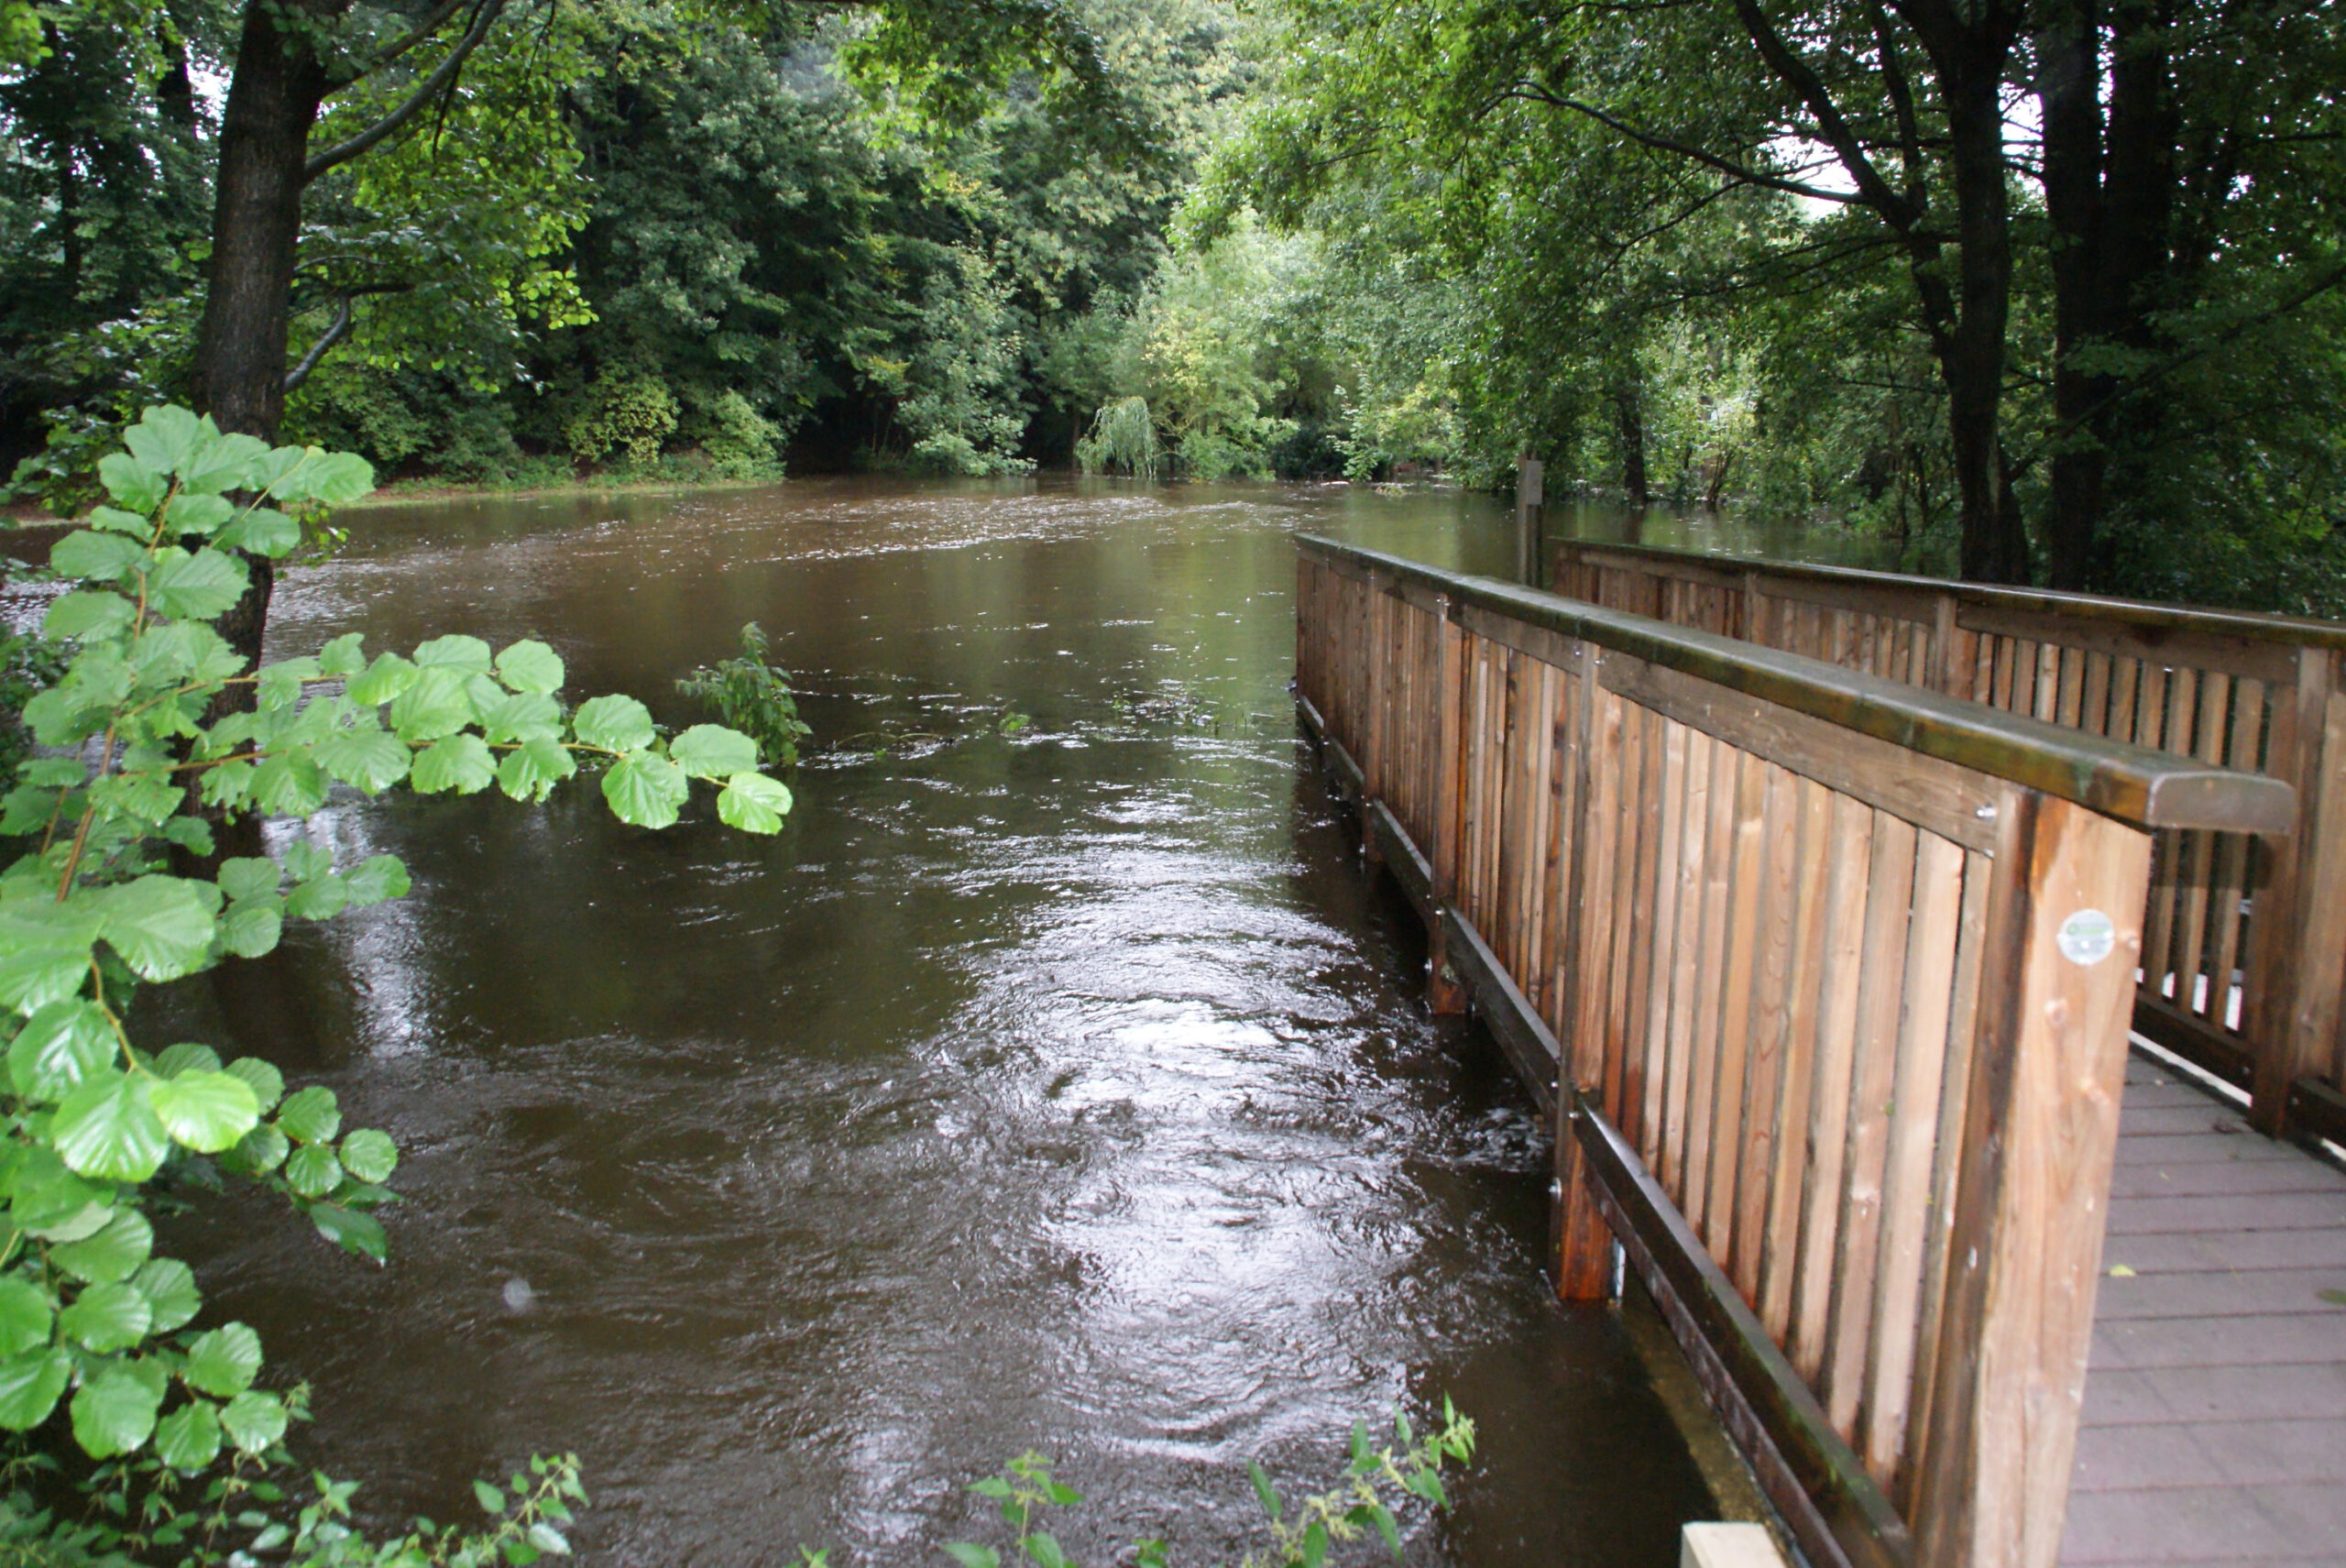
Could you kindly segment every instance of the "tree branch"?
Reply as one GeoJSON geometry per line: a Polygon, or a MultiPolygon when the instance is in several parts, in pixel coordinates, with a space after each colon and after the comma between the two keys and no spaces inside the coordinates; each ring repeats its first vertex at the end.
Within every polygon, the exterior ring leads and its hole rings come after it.
{"type": "Polygon", "coordinates": [[[1861,199],[1848,192],[1837,192],[1760,170],[1705,150],[1632,126],[1584,102],[1558,95],[1535,83],[1520,83],[1502,96],[1541,103],[1583,115],[1640,145],[1690,159],[1730,176],[1746,184],[1839,204],[1858,203],[1861,199]]]}
{"type": "Polygon", "coordinates": [[[360,156],[400,130],[435,98],[451,90],[468,56],[478,47],[502,9],[507,0],[477,0],[472,25],[434,70],[422,80],[406,100],[361,132],[308,159],[301,176],[305,184],[340,164],[360,156]]]}

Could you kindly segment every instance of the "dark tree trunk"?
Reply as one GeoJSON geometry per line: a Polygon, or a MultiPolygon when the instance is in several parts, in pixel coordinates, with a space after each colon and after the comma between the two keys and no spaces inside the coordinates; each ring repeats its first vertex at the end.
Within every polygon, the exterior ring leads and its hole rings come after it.
{"type": "Polygon", "coordinates": [[[2176,137],[2166,35],[2172,18],[2163,0],[2122,0],[2106,15],[2110,35],[2108,122],[2102,121],[2102,16],[2088,0],[2078,0],[2039,40],[2039,102],[2045,123],[2045,191],[2055,284],[2054,433],[2048,455],[2047,576],[2057,589],[2089,589],[2113,587],[2114,543],[2107,529],[2112,464],[2121,445],[2140,442],[2158,422],[2155,393],[2134,388],[2106,363],[2096,368],[2091,350],[2102,345],[2146,351],[2154,345],[2158,280],[2168,266],[2176,137]]]}
{"type": "MultiPolygon", "coordinates": [[[[280,28],[276,8],[263,0],[250,0],[220,131],[210,273],[194,369],[194,402],[224,429],[275,441],[283,412],[288,337],[309,136],[329,87],[328,78],[307,44],[280,28]]],[[[248,556],[249,589],[215,627],[235,651],[258,665],[274,577],[269,561],[248,556]]]]}
{"type": "Polygon", "coordinates": [[[1639,395],[1633,383],[1618,387],[1612,395],[1622,462],[1622,485],[1628,506],[1641,510],[1650,504],[1650,484],[1647,463],[1646,434],[1639,395]]]}
{"type": "Polygon", "coordinates": [[[1960,509],[1960,573],[1968,581],[2024,584],[2029,578],[2029,552],[2021,521],[2010,506],[2001,448],[2000,419],[2012,280],[2012,258],[2001,91],[2004,48],[1974,43],[1941,65],[1957,211],[1958,260],[1957,311],[1940,354],[1949,400],[1949,426],[1960,509]]]}
{"type": "Polygon", "coordinates": [[[212,257],[195,369],[197,404],[224,428],[273,440],[282,415],[290,310],[299,235],[308,137],[330,83],[307,44],[280,31],[272,5],[255,0],[247,8],[220,133],[212,257]]]}
{"type": "Polygon", "coordinates": [[[2099,18],[2094,0],[2080,0],[2060,12],[2036,40],[2044,171],[2055,304],[2054,441],[2047,461],[2048,510],[2045,521],[2049,580],[2055,588],[2075,589],[2085,586],[2099,523],[2108,453],[2088,428],[2090,408],[2104,392],[2104,379],[2077,364],[2077,350],[2096,334],[2096,299],[2100,269],[2101,142],[2099,18]]]}

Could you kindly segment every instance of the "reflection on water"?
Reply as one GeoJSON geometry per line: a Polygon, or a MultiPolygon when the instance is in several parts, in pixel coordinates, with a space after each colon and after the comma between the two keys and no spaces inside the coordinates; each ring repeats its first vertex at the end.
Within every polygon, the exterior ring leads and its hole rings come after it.
{"type": "Polygon", "coordinates": [[[1368,878],[1297,733],[1290,703],[1292,532],[1306,527],[1481,570],[1509,558],[1501,510],[1445,493],[1385,497],[1337,488],[1146,489],[1047,481],[987,486],[841,481],[674,497],[433,506],[364,513],[347,554],[280,586],[273,651],[290,656],[349,630],[401,648],[435,632],[548,639],[569,663],[572,696],[633,690],[668,723],[690,721],[670,684],[758,619],[803,684],[817,749],[777,840],[727,834],[702,812],[663,835],[618,827],[584,791],[535,809],[488,798],[337,804],[305,830],[345,858],[396,851],[416,875],[412,897],[302,933],[282,961],[236,981],[247,1035],[338,1089],[357,1123],[388,1126],[406,1151],[388,1271],[332,1254],[265,1203],[239,1201],[192,1239],[222,1309],[258,1323],[283,1376],[319,1386],[310,1454],[372,1486],[377,1510],[463,1516],[467,1477],[539,1449],[580,1451],[598,1499],[583,1541],[604,1562],[771,1563],[803,1541],[863,1563],[935,1562],[931,1543],[987,1529],[964,1484],[1033,1445],[1093,1498],[1059,1533],[1088,1562],[1142,1533],[1171,1536],[1184,1563],[1237,1555],[1254,1515],[1238,1462],[1260,1454],[1291,1482],[1332,1476],[1352,1418],[1452,1396],[1482,1424],[1485,1451],[1455,1515],[1412,1543],[1420,1562],[1660,1563],[1707,1498],[1615,1314],[1556,1308],[1540,1283],[1547,1150],[1529,1103],[1478,1032],[1426,1015],[1409,979],[1422,956],[1408,913],[1368,878]],[[911,749],[820,751],[824,736],[926,735],[911,749]]]}

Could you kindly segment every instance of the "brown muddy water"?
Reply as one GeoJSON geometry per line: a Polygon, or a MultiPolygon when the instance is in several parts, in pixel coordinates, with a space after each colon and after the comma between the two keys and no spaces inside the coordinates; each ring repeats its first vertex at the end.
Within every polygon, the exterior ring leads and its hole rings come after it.
{"type": "MultiPolygon", "coordinates": [[[[1676,1526],[1716,1507],[1620,1311],[1558,1307],[1540,1278],[1548,1150],[1529,1102],[1479,1029],[1426,1014],[1415,984],[1423,948],[1405,905],[1365,874],[1290,706],[1292,533],[1307,528],[1480,570],[1508,558],[1503,511],[1452,492],[1272,487],[1150,489],[1049,479],[994,485],[828,480],[695,495],[443,504],[359,512],[346,553],[281,583],[270,641],[287,657],[351,630],[400,649],[438,632],[549,640],[569,663],[572,697],[629,690],[672,724],[696,718],[672,682],[762,621],[817,733],[777,840],[728,833],[704,807],[664,834],[619,827],[584,789],[532,809],[497,799],[341,801],[302,830],[345,860],[394,851],[415,874],[410,898],[300,933],[280,959],[228,981],[242,1041],[324,1081],[404,1148],[388,1270],[336,1254],[272,1202],[239,1198],[185,1236],[216,1310],[260,1328],[278,1379],[312,1381],[320,1416],[300,1446],[330,1472],[364,1478],[373,1517],[470,1517],[467,1482],[537,1451],[578,1451],[597,1501],[578,1537],[591,1560],[621,1564],[774,1564],[822,1545],[841,1563],[940,1563],[940,1540],[1002,1540],[965,1486],[1032,1447],[1091,1499],[1055,1524],[1078,1560],[1104,1564],[1136,1535],[1167,1536],[1184,1564],[1236,1558],[1256,1526],[1243,1461],[1260,1456],[1288,1487],[1333,1481],[1351,1421],[1456,1400],[1483,1435],[1453,1513],[1415,1531],[1411,1561],[1479,1565],[1674,1563],[1676,1526]]],[[[1669,521],[1648,539],[1703,542],[1669,521]]]]}

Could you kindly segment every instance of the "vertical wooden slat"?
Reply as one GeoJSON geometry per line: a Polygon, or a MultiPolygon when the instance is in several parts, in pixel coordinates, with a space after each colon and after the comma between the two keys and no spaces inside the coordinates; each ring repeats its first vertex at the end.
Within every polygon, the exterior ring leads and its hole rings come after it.
{"type": "Polygon", "coordinates": [[[1661,1172],[1667,1120],[1671,984],[1676,970],[1672,938],[1676,929],[1683,840],[1686,832],[1690,730],[1657,716],[1651,721],[1660,737],[1661,757],[1657,799],[1661,829],[1653,874],[1654,901],[1651,923],[1636,938],[1641,948],[1645,993],[1635,1047],[1642,1052],[1646,1089],[1638,1136],[1640,1157],[1650,1170],[1661,1172]]]}
{"type": "Polygon", "coordinates": [[[1726,973],[1732,935],[1729,927],[1731,885],[1738,847],[1738,796],[1745,755],[1729,742],[1714,742],[1709,824],[1705,836],[1701,922],[1696,950],[1694,1017],[1690,1034],[1684,1181],[1680,1206],[1699,1234],[1715,1243],[1709,1203],[1709,1174],[1717,1151],[1714,1113],[1725,1047],[1722,1027],[1726,973]]]}
{"type": "Polygon", "coordinates": [[[1962,900],[1933,1167],[1910,1415],[1907,1425],[1910,1453],[1891,1491],[1894,1502],[1911,1519],[1916,1479],[1928,1466],[1942,1316],[1946,1304],[1959,1180],[1963,1170],[1962,1139],[1973,1077],[1972,1056],[1978,1042],[1989,904],[1995,879],[1991,857],[1976,850],[1964,855],[1962,900]]]}
{"type": "Polygon", "coordinates": [[[1861,1400],[1882,1218],[1882,1194],[1896,1074],[1910,920],[1913,912],[1917,833],[1912,825],[1886,813],[1876,813],[1847,1121],[1847,1132],[1833,1275],[1831,1321],[1822,1389],[1828,1416],[1845,1438],[1856,1438],[1856,1415],[1861,1400]]]}
{"type": "Polygon", "coordinates": [[[1715,1257],[1725,1263],[1737,1251],[1737,1185],[1742,1168],[1741,1153],[1750,1136],[1745,1099],[1751,1021],[1753,973],[1760,932],[1769,764],[1755,755],[1737,751],[1737,788],[1731,802],[1731,844],[1725,937],[1726,957],[1717,1011],[1706,1181],[1708,1190],[1703,1207],[1705,1240],[1715,1257]]]}
{"type": "Polygon", "coordinates": [[[1757,1309],[1761,1298],[1761,1273],[1769,1227],[1770,1177],[1782,1157],[1780,1118],[1785,1062],[1791,1056],[1789,1034],[1798,889],[1798,780],[1781,767],[1763,763],[1763,798],[1760,825],[1760,865],[1750,882],[1749,905],[1738,909],[1738,919],[1753,927],[1744,1087],[1738,1129],[1726,1147],[1737,1154],[1732,1239],[1724,1262],[1739,1292],[1757,1309]]]}
{"type": "Polygon", "coordinates": [[[1664,1050],[1661,1161],[1657,1172],[1672,1199],[1684,1207],[1689,1105],[1691,1096],[1697,991],[1701,978],[1700,936],[1704,927],[1703,906],[1706,850],[1709,846],[1715,754],[1720,749],[1708,734],[1687,729],[1683,823],[1680,833],[1674,922],[1659,929],[1661,938],[1670,944],[1669,986],[1664,1050]]]}
{"type": "Polygon", "coordinates": [[[1798,1253],[1793,1287],[1791,1359],[1814,1387],[1824,1371],[1830,1321],[1831,1286],[1846,1156],[1850,1081],[1857,1033],[1866,906],[1865,880],[1871,857],[1874,814],[1859,803],[1836,795],[1825,904],[1820,1007],[1814,1044],[1798,1253]]]}
{"type": "Polygon", "coordinates": [[[1764,1326],[1779,1345],[1789,1345],[1794,1287],[1800,1258],[1800,1225],[1810,1149],[1810,1113],[1815,1080],[1814,1062],[1825,1004],[1825,955],[1829,942],[1828,874],[1836,820],[1835,795],[1822,784],[1802,778],[1795,783],[1797,824],[1797,884],[1792,906],[1790,997],[1783,1030],[1784,1055],[1776,1119],[1778,1152],[1770,1181],[1758,1308],[1764,1326]]]}
{"type": "Polygon", "coordinates": [[[1928,833],[1920,836],[1913,897],[1913,918],[1904,966],[1906,981],[1883,1180],[1881,1237],[1874,1276],[1872,1314],[1858,1449],[1879,1485],[1892,1489],[1905,1446],[1931,1208],[1932,1184],[1953,1014],[1965,861],[1962,847],[1928,833]]]}

